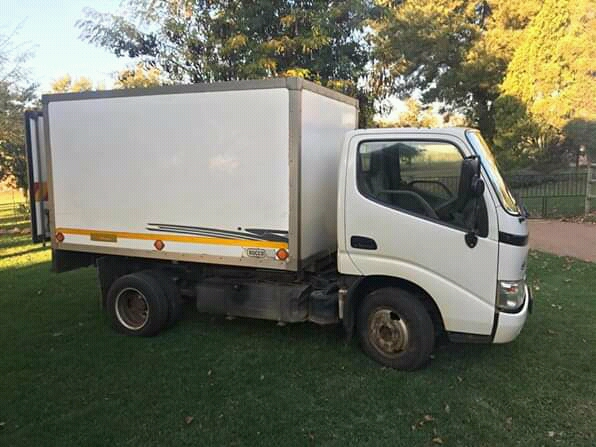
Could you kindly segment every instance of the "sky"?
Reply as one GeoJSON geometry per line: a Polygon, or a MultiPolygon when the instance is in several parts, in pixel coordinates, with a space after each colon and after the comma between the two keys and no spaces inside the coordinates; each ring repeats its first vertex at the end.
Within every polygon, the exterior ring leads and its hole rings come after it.
{"type": "Polygon", "coordinates": [[[40,85],[40,94],[48,90],[52,81],[68,73],[74,78],[82,76],[88,77],[96,83],[101,81],[109,88],[114,73],[131,64],[131,60],[127,58],[118,58],[107,51],[79,39],[80,30],[76,28],[76,22],[83,17],[83,8],[90,6],[102,12],[117,12],[121,0],[0,0],[0,34],[16,33],[13,37],[13,43],[33,50],[33,56],[28,63],[32,80],[40,85]]]}

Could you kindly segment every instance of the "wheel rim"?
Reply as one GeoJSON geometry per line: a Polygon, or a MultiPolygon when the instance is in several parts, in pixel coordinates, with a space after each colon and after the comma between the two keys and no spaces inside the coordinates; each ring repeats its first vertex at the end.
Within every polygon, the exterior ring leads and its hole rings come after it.
{"type": "Polygon", "coordinates": [[[132,288],[123,289],[117,296],[115,303],[115,309],[118,320],[125,328],[132,330],[140,330],[147,324],[149,316],[149,305],[147,299],[139,290],[132,288]]]}
{"type": "Polygon", "coordinates": [[[409,340],[409,331],[406,323],[393,309],[387,308],[379,308],[369,315],[368,328],[369,339],[374,348],[383,355],[389,357],[396,357],[405,351],[409,340]]]}

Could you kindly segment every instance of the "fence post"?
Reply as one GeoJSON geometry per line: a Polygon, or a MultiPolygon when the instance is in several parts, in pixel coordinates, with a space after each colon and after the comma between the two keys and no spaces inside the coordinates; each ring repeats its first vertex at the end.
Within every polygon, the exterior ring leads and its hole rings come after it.
{"type": "Polygon", "coordinates": [[[587,178],[586,186],[585,209],[585,213],[586,217],[590,212],[591,210],[591,200],[596,198],[596,193],[593,193],[591,185],[596,184],[596,180],[593,175],[596,168],[596,163],[588,163],[587,178]]]}

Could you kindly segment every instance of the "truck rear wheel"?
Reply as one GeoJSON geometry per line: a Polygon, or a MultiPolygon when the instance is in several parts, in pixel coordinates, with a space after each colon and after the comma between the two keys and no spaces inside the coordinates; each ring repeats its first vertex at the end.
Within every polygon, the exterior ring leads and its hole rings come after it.
{"type": "Polygon", "coordinates": [[[157,280],[145,272],[138,272],[122,276],[114,281],[108,292],[107,299],[107,309],[110,315],[113,327],[120,332],[130,335],[145,336],[155,335],[165,325],[168,315],[168,301],[165,293],[157,280]]]}
{"type": "Polygon", "coordinates": [[[179,289],[175,282],[165,271],[159,270],[146,270],[145,273],[157,279],[167,298],[168,304],[168,315],[165,324],[165,328],[170,328],[178,321],[181,319],[183,311],[183,301],[179,289]]]}
{"type": "Polygon", "coordinates": [[[413,370],[421,367],[428,361],[434,347],[435,336],[433,323],[429,314],[420,300],[410,292],[397,288],[384,288],[373,291],[365,297],[358,310],[357,328],[362,348],[370,357],[385,366],[403,370],[413,370]]]}

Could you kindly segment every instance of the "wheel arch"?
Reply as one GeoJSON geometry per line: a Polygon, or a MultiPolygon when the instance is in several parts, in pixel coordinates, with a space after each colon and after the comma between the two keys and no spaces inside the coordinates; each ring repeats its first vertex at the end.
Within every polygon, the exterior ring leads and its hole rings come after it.
{"type": "Polygon", "coordinates": [[[430,294],[420,286],[406,279],[382,275],[372,275],[370,276],[364,276],[355,281],[348,290],[344,312],[343,324],[347,339],[350,340],[353,336],[356,325],[356,317],[359,307],[367,295],[373,291],[381,288],[394,287],[409,291],[417,297],[423,304],[427,310],[432,320],[435,327],[436,334],[442,334],[445,330],[444,322],[438,306],[430,294]]]}

